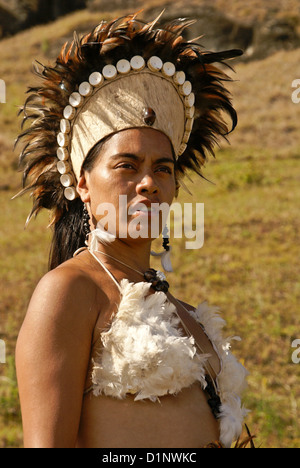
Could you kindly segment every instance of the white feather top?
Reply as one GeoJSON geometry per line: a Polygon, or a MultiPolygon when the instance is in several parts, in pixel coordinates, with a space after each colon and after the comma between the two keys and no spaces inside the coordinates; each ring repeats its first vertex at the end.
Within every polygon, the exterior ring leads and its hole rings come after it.
{"type": "MultiPolygon", "coordinates": [[[[102,394],[120,399],[125,398],[128,393],[135,394],[135,400],[149,399],[154,402],[161,396],[169,394],[174,395],[198,381],[204,390],[207,384],[205,378],[205,364],[208,356],[197,352],[193,337],[184,337],[179,327],[180,320],[177,316],[175,307],[162,291],[148,296],[151,285],[145,282],[131,283],[125,279],[120,283],[121,299],[118,310],[113,319],[109,330],[102,333],[101,338],[103,346],[98,356],[94,359],[92,377],[94,396],[102,394]]],[[[220,417],[220,441],[227,447],[241,435],[243,420],[248,412],[241,405],[241,393],[245,387],[246,370],[230,352],[230,340],[222,338],[222,329],[225,323],[218,314],[218,309],[208,307],[207,303],[202,303],[195,312],[190,312],[204,327],[207,335],[217,351],[221,361],[222,369],[217,379],[219,393],[221,400],[220,417]]]]}

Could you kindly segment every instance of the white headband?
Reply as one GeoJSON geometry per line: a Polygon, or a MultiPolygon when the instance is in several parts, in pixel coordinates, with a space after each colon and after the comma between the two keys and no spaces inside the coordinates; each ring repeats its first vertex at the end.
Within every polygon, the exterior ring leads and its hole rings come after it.
{"type": "Polygon", "coordinates": [[[105,65],[101,73],[96,71],[90,75],[89,80],[80,84],[78,91],[71,94],[68,105],[63,112],[64,117],[60,123],[60,132],[57,137],[59,147],[57,151],[58,162],[57,169],[61,175],[60,179],[64,189],[64,195],[69,200],[74,200],[77,196],[75,185],[80,175],[82,164],[89,151],[101,140],[111,134],[130,128],[151,127],[161,131],[168,136],[172,143],[177,158],[185,151],[193,127],[195,108],[195,96],[192,90],[192,83],[186,80],[186,74],[182,71],[176,71],[175,65],[170,62],[163,63],[159,57],[153,56],[146,63],[143,57],[135,56],[129,61],[124,59],[119,61],[116,65],[105,65]]]}

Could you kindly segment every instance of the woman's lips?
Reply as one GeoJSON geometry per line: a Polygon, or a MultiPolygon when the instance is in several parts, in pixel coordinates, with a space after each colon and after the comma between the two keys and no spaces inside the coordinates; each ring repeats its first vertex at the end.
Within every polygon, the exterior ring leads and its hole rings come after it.
{"type": "Polygon", "coordinates": [[[148,208],[145,210],[136,210],[132,215],[132,216],[136,216],[147,217],[157,216],[159,212],[157,209],[152,208],[148,208]]]}
{"type": "Polygon", "coordinates": [[[133,206],[129,207],[128,212],[129,215],[136,216],[141,216],[143,217],[148,216],[153,216],[158,215],[159,211],[159,204],[157,203],[153,203],[149,206],[143,203],[140,203],[133,206]]]}

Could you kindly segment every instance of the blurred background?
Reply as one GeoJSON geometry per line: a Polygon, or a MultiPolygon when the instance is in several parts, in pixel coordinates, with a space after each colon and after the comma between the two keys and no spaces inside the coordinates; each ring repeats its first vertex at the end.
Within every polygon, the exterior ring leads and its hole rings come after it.
{"type": "Polygon", "coordinates": [[[300,365],[293,362],[292,342],[300,337],[300,281],[299,277],[300,191],[300,106],[294,96],[298,97],[296,79],[300,80],[300,0],[140,0],[0,0],[0,116],[0,253],[0,339],[6,350],[4,362],[0,363],[0,448],[22,447],[22,429],[14,360],[16,339],[32,293],[41,276],[46,273],[51,233],[47,228],[49,213],[41,213],[24,231],[24,225],[31,206],[29,196],[10,200],[21,188],[21,174],[17,172],[18,152],[13,150],[14,141],[20,130],[20,121],[17,117],[18,109],[24,102],[27,87],[36,81],[31,72],[34,59],[46,64],[53,62],[64,42],[72,38],[74,30],[79,34],[87,32],[103,19],[109,20],[130,12],[141,10],[140,17],[150,21],[166,8],[162,21],[180,17],[191,17],[199,20],[185,33],[188,40],[203,34],[199,41],[205,48],[213,51],[239,47],[245,51],[243,57],[230,62],[235,71],[227,70],[234,81],[230,87],[239,117],[238,127],[227,142],[220,142],[215,159],[210,158],[203,173],[210,182],[193,177],[186,182],[193,196],[183,192],[178,196],[181,202],[201,202],[205,204],[205,245],[200,251],[183,251],[184,239],[172,240],[175,272],[168,276],[174,294],[190,303],[196,304],[205,300],[219,306],[227,324],[228,334],[241,336],[243,340],[233,349],[250,372],[249,387],[245,395],[245,406],[251,410],[247,422],[256,439],[257,446],[279,448],[300,448],[300,365]]]}

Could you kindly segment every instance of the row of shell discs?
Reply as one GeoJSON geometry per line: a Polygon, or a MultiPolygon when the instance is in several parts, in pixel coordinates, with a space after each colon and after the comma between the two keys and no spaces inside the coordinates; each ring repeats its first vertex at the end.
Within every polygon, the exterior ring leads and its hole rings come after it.
{"type": "Polygon", "coordinates": [[[58,157],[57,169],[60,174],[60,180],[61,184],[64,188],[64,193],[65,197],[69,200],[73,200],[77,197],[77,193],[73,185],[75,182],[75,178],[72,172],[72,168],[69,159],[69,154],[68,147],[70,142],[70,138],[71,126],[70,121],[64,118],[60,122],[60,132],[57,137],[57,140],[59,147],[57,151],[57,159],[58,157]]]}
{"type": "MultiPolygon", "coordinates": [[[[108,80],[112,80],[116,78],[118,73],[122,75],[130,73],[132,71],[139,71],[146,67],[146,62],[142,56],[135,56],[129,61],[125,59],[119,60],[116,65],[107,65],[103,67],[102,74],[99,72],[94,72],[89,76],[89,81],[82,82],[79,86],[78,92],[73,92],[69,98],[69,104],[64,110],[64,120],[73,120],[76,114],[76,109],[80,107],[83,103],[85,98],[89,96],[93,93],[93,89],[102,85],[105,79],[108,80]]],[[[174,64],[170,62],[163,63],[161,59],[156,56],[152,56],[147,63],[148,68],[153,72],[157,72],[161,71],[164,76],[169,78],[173,78],[175,84],[179,86],[179,92],[186,98],[185,105],[191,108],[194,104],[194,96],[192,92],[192,86],[191,82],[186,80],[186,74],[182,71],[176,72],[176,68],[174,64]]]]}
{"type": "Polygon", "coordinates": [[[57,140],[59,147],[57,151],[57,159],[58,157],[57,169],[60,174],[60,182],[64,189],[64,195],[67,200],[71,201],[76,199],[78,195],[75,188],[75,177],[72,172],[72,167],[69,161],[70,157],[68,147],[70,143],[70,139],[71,125],[70,121],[76,116],[76,107],[82,104],[84,99],[83,95],[89,96],[92,92],[92,88],[89,88],[90,84],[85,82],[80,85],[79,89],[80,93],[72,93],[69,99],[69,104],[64,110],[63,114],[64,118],[60,122],[60,132],[57,137],[57,140]]]}
{"type": "Polygon", "coordinates": [[[73,120],[76,114],[76,109],[82,105],[85,98],[92,95],[94,88],[98,88],[103,84],[105,79],[110,80],[114,79],[117,75],[119,73],[124,75],[130,72],[131,70],[136,71],[142,70],[145,66],[145,60],[140,56],[135,56],[130,61],[123,59],[118,62],[116,66],[111,65],[107,65],[103,68],[102,73],[98,72],[93,72],[89,77],[89,81],[82,82],[79,86],[78,91],[71,94],[69,98],[69,105],[65,107],[63,114],[64,118],[61,121],[60,128],[61,132],[58,134],[57,139],[59,147],[57,151],[58,162],[57,167],[58,172],[61,174],[60,181],[64,189],[64,195],[69,200],[74,200],[77,196],[75,188],[73,185],[75,182],[74,176],[71,171],[72,169],[70,164],[68,161],[69,157],[68,146],[70,141],[69,134],[71,127],[70,121],[73,120]]]}
{"type": "Polygon", "coordinates": [[[176,71],[176,66],[171,62],[163,62],[158,56],[153,56],[146,62],[142,56],[136,55],[130,61],[126,59],[122,59],[117,62],[116,66],[108,64],[103,67],[102,72],[94,72],[89,76],[89,80],[81,83],[78,88],[78,92],[73,92],[69,98],[69,103],[65,108],[63,112],[64,117],[61,121],[60,132],[57,137],[59,147],[57,151],[57,155],[58,159],[57,168],[61,176],[61,183],[65,189],[65,197],[69,200],[73,200],[78,196],[74,186],[75,180],[70,162],[68,162],[69,156],[68,148],[70,141],[71,121],[75,118],[77,109],[82,106],[86,98],[92,95],[95,88],[99,88],[104,84],[105,80],[110,81],[114,80],[119,75],[125,75],[131,72],[137,72],[143,70],[146,66],[153,72],[160,72],[167,78],[172,79],[177,86],[179,93],[183,96],[186,112],[186,126],[182,144],[179,153],[180,156],[185,150],[191,133],[194,120],[194,111],[195,96],[192,90],[192,85],[190,81],[186,80],[186,74],[182,71],[176,71]]]}
{"type": "Polygon", "coordinates": [[[186,79],[186,74],[182,71],[176,71],[176,68],[174,64],[170,62],[163,63],[159,57],[153,56],[148,60],[147,66],[150,70],[154,72],[161,71],[164,76],[168,78],[173,78],[174,83],[178,86],[179,92],[184,98],[186,118],[185,131],[182,143],[180,147],[178,156],[182,155],[186,149],[191,133],[193,126],[194,120],[195,106],[194,108],[195,100],[195,96],[192,90],[192,83],[186,79]]]}

